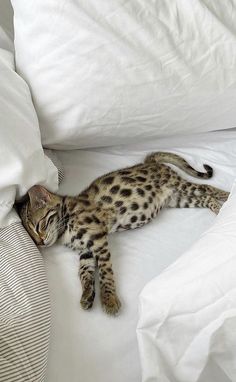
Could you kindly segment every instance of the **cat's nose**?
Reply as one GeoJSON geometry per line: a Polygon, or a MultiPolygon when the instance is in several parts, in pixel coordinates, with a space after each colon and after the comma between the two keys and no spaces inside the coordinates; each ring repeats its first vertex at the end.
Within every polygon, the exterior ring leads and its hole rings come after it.
{"type": "Polygon", "coordinates": [[[41,246],[45,244],[44,243],[43,240],[39,237],[35,238],[37,237],[35,237],[33,238],[35,243],[37,246],[41,246]]]}
{"type": "Polygon", "coordinates": [[[45,244],[43,240],[41,240],[37,245],[40,247],[45,247],[45,244]]]}

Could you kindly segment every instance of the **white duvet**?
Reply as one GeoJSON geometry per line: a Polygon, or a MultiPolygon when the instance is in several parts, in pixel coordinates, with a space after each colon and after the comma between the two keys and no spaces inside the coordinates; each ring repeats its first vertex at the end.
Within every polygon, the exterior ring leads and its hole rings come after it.
{"type": "Polygon", "coordinates": [[[208,379],[202,379],[203,374],[213,375],[212,367],[216,370],[220,381],[227,376],[229,381],[236,381],[236,184],[235,182],[230,198],[224,205],[213,226],[199,238],[196,244],[177,261],[158,277],[151,281],[143,290],[140,297],[140,317],[137,329],[143,373],[143,382],[191,382],[204,381],[208,379]]]}

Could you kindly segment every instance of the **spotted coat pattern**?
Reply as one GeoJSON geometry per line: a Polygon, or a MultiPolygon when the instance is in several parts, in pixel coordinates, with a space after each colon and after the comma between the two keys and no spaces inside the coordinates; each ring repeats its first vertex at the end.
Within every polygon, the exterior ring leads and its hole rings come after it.
{"type": "Polygon", "coordinates": [[[82,286],[81,307],[87,309],[92,307],[95,295],[95,272],[98,267],[100,290],[100,295],[102,307],[108,314],[115,315],[119,311],[121,304],[116,292],[115,283],[107,237],[110,233],[142,227],[156,217],[162,208],[167,207],[185,208],[194,207],[207,207],[217,214],[223,201],[227,200],[228,192],[205,184],[198,184],[190,182],[184,179],[171,168],[163,163],[174,164],[190,175],[202,179],[207,179],[211,177],[213,172],[210,166],[204,165],[206,172],[199,172],[194,169],[180,156],[170,153],[154,153],[147,156],[144,162],[131,167],[115,171],[98,178],[86,189],[77,196],[61,196],[53,194],[40,186],[34,186],[29,192],[29,201],[22,207],[20,212],[23,223],[37,244],[42,245],[51,245],[58,239],[66,246],[78,252],[80,256],[80,263],[79,274],[82,286]]]}

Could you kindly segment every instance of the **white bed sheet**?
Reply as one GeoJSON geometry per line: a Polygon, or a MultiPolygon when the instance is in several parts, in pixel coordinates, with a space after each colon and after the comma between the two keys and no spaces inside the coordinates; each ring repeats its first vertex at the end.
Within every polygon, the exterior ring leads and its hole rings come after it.
{"type": "MultiPolygon", "coordinates": [[[[95,382],[141,382],[141,372],[136,335],[136,329],[138,318],[138,297],[144,285],[180,256],[214,221],[215,217],[208,209],[165,209],[157,219],[141,229],[112,235],[109,239],[118,290],[123,306],[119,317],[113,318],[107,316],[102,312],[97,294],[93,309],[88,312],[82,311],[79,304],[81,289],[78,274],[78,256],[69,250],[58,245],[43,250],[51,295],[52,311],[52,329],[47,378],[46,382],[95,382]]],[[[236,131],[230,130],[191,136],[167,138],[135,145],[91,150],[61,151],[57,153],[65,168],[65,178],[60,188],[60,193],[76,194],[84,188],[96,177],[111,170],[136,163],[152,150],[168,150],[184,155],[193,165],[201,170],[201,163],[208,163],[215,168],[215,176],[209,183],[230,190],[236,175],[236,131]]]]}

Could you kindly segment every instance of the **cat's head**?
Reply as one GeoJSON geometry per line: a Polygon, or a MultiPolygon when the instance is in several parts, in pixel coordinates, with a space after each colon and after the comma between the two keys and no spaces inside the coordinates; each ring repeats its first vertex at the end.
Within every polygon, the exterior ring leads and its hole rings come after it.
{"type": "Polygon", "coordinates": [[[50,246],[55,243],[61,231],[62,225],[62,219],[61,215],[62,207],[62,197],[61,197],[50,192],[41,186],[34,186],[28,191],[29,199],[26,203],[25,202],[19,210],[20,217],[25,228],[33,239],[37,245],[44,246],[50,246]]]}

